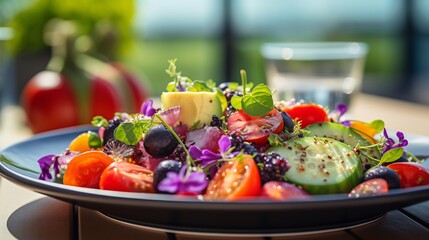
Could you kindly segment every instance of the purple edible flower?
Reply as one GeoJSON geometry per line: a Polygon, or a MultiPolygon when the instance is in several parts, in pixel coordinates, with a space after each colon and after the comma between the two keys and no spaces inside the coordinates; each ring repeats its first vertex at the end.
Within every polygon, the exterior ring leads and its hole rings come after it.
{"type": "Polygon", "coordinates": [[[153,100],[148,100],[144,102],[141,107],[141,113],[146,116],[150,117],[154,115],[156,113],[156,109],[154,108],[153,107],[153,100]]]}
{"type": "Polygon", "coordinates": [[[176,193],[195,193],[199,194],[203,192],[208,185],[208,181],[204,172],[191,172],[187,175],[187,167],[185,164],[178,173],[174,172],[168,172],[167,177],[160,182],[158,186],[158,190],[167,192],[175,194],[176,193]]]}
{"type": "Polygon", "coordinates": [[[351,123],[350,122],[349,120],[341,120],[341,119],[343,116],[348,110],[348,108],[346,104],[342,103],[338,103],[336,106],[336,108],[333,112],[333,116],[331,116],[336,118],[339,123],[345,126],[349,127],[351,123]]]}
{"type": "Polygon", "coordinates": [[[383,154],[388,151],[394,148],[399,148],[404,147],[408,145],[408,141],[405,137],[403,133],[404,132],[398,131],[397,130],[396,135],[398,139],[398,143],[396,143],[394,139],[388,136],[387,130],[384,127],[383,134],[385,138],[385,141],[383,145],[383,150],[382,152],[383,154]]]}
{"type": "Polygon", "coordinates": [[[41,169],[41,174],[39,175],[39,179],[44,180],[48,180],[52,179],[52,174],[51,176],[50,169],[51,167],[54,163],[54,158],[57,156],[54,154],[50,154],[45,156],[44,156],[39,159],[38,159],[37,163],[38,162],[41,169]]]}
{"type": "Polygon", "coordinates": [[[219,153],[215,153],[210,150],[206,149],[202,150],[195,146],[191,146],[189,149],[190,154],[193,159],[197,160],[201,160],[201,165],[204,167],[220,159],[225,158],[231,158],[238,154],[238,152],[235,152],[229,153],[231,146],[231,141],[229,137],[230,136],[224,135],[219,139],[218,144],[220,152],[219,153]]]}

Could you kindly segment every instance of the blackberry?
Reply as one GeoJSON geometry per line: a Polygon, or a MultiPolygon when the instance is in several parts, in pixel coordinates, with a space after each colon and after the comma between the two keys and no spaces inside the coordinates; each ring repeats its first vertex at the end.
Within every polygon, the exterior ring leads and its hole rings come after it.
{"type": "Polygon", "coordinates": [[[128,145],[116,139],[113,138],[108,140],[103,149],[104,150],[102,151],[111,156],[117,161],[126,161],[140,165],[141,158],[143,154],[142,151],[137,148],[138,147],[128,145]]]}
{"type": "Polygon", "coordinates": [[[109,140],[114,138],[114,131],[123,121],[122,119],[116,116],[110,120],[109,121],[109,126],[105,128],[103,138],[103,143],[106,144],[109,140]]]}
{"type": "Polygon", "coordinates": [[[258,154],[259,151],[251,144],[249,143],[244,143],[243,145],[244,153],[246,153],[252,155],[258,154]]]}
{"type": "Polygon", "coordinates": [[[234,151],[242,151],[240,150],[244,147],[243,146],[245,140],[244,137],[239,134],[235,132],[234,132],[229,136],[231,143],[231,147],[234,147],[234,151]]]}
{"type": "Polygon", "coordinates": [[[223,120],[217,116],[215,115],[212,116],[212,122],[211,120],[210,126],[215,127],[219,127],[217,128],[221,129],[223,124],[223,120]]]}
{"type": "Polygon", "coordinates": [[[271,181],[282,181],[285,174],[290,167],[286,159],[285,159],[278,154],[274,152],[270,152],[268,153],[260,153],[255,156],[254,159],[257,164],[258,165],[262,184],[271,181]]]}

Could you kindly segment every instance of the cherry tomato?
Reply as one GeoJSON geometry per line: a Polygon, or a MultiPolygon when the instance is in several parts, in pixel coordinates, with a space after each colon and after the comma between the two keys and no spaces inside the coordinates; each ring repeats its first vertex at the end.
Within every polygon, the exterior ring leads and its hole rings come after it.
{"type": "Polygon", "coordinates": [[[154,192],[153,187],[153,172],[146,168],[139,165],[121,161],[119,161],[111,164],[104,170],[101,176],[100,181],[100,189],[121,191],[130,192],[154,192]]]}
{"type": "Polygon", "coordinates": [[[224,163],[210,182],[206,192],[205,197],[210,200],[220,199],[223,200],[237,200],[260,195],[261,185],[261,181],[257,165],[251,156],[245,155],[238,158],[236,158],[224,163]]]}
{"type": "Polygon", "coordinates": [[[411,162],[396,162],[388,165],[387,167],[392,169],[399,175],[401,188],[406,188],[418,186],[428,185],[429,183],[429,170],[422,165],[422,164],[411,162]]]}
{"type": "Polygon", "coordinates": [[[80,154],[74,157],[69,163],[65,172],[63,180],[63,184],[68,185],[84,187],[93,188],[98,188],[101,175],[105,168],[109,166],[114,160],[108,155],[101,151],[88,151],[80,154]]]}
{"type": "Polygon", "coordinates": [[[284,124],[283,119],[281,115],[278,111],[274,109],[267,114],[263,116],[259,117],[251,116],[247,114],[241,110],[235,112],[230,115],[227,122],[228,130],[231,132],[237,132],[244,136],[247,141],[252,142],[256,144],[263,144],[267,143],[270,133],[279,133],[282,131],[284,124]]]}
{"type": "Polygon", "coordinates": [[[282,110],[289,114],[291,118],[295,120],[296,119],[301,122],[301,127],[304,128],[309,125],[315,123],[328,121],[328,115],[326,111],[322,106],[315,104],[300,104],[302,105],[297,105],[290,107],[284,108],[286,109],[282,110]]]}
{"type": "Polygon", "coordinates": [[[368,180],[361,183],[354,188],[352,190],[349,194],[348,196],[354,198],[369,196],[373,196],[380,195],[387,193],[389,190],[387,181],[381,178],[373,178],[375,179],[368,180]]]}
{"type": "Polygon", "coordinates": [[[277,200],[298,199],[307,198],[310,196],[309,194],[300,188],[292,184],[286,182],[276,181],[272,181],[265,183],[262,188],[261,195],[261,196],[271,198],[269,199],[277,200]]]}

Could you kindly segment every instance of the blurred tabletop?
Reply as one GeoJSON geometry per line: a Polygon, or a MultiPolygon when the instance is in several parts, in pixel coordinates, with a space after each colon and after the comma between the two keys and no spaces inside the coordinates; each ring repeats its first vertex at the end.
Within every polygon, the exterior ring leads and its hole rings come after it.
{"type": "MultiPolygon", "coordinates": [[[[13,239],[262,239],[351,239],[429,239],[429,201],[389,212],[379,219],[371,223],[365,225],[342,230],[306,235],[296,235],[269,237],[234,237],[198,236],[191,234],[181,233],[175,234],[156,231],[152,229],[142,229],[115,222],[102,216],[98,212],[83,208],[42,195],[16,185],[0,177],[0,239],[4,240],[13,239]]],[[[366,94],[359,94],[355,99],[349,111],[351,118],[369,122],[376,119],[383,119],[388,129],[400,130],[406,133],[429,136],[429,106],[394,100],[366,94]]],[[[32,136],[31,131],[25,126],[25,115],[18,106],[5,106],[0,113],[0,150],[10,145],[32,136]]]]}

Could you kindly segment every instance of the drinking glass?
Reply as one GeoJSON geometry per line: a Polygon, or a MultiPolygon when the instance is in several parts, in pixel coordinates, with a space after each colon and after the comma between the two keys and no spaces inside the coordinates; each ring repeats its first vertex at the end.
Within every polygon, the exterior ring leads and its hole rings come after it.
{"type": "Polygon", "coordinates": [[[352,42],[304,42],[302,43],[264,43],[261,50],[265,61],[267,81],[269,87],[275,91],[273,95],[275,100],[289,100],[293,98],[298,101],[302,100],[319,104],[331,109],[335,108],[338,103],[351,104],[352,96],[361,90],[365,59],[367,52],[367,47],[366,43],[352,42]]]}

